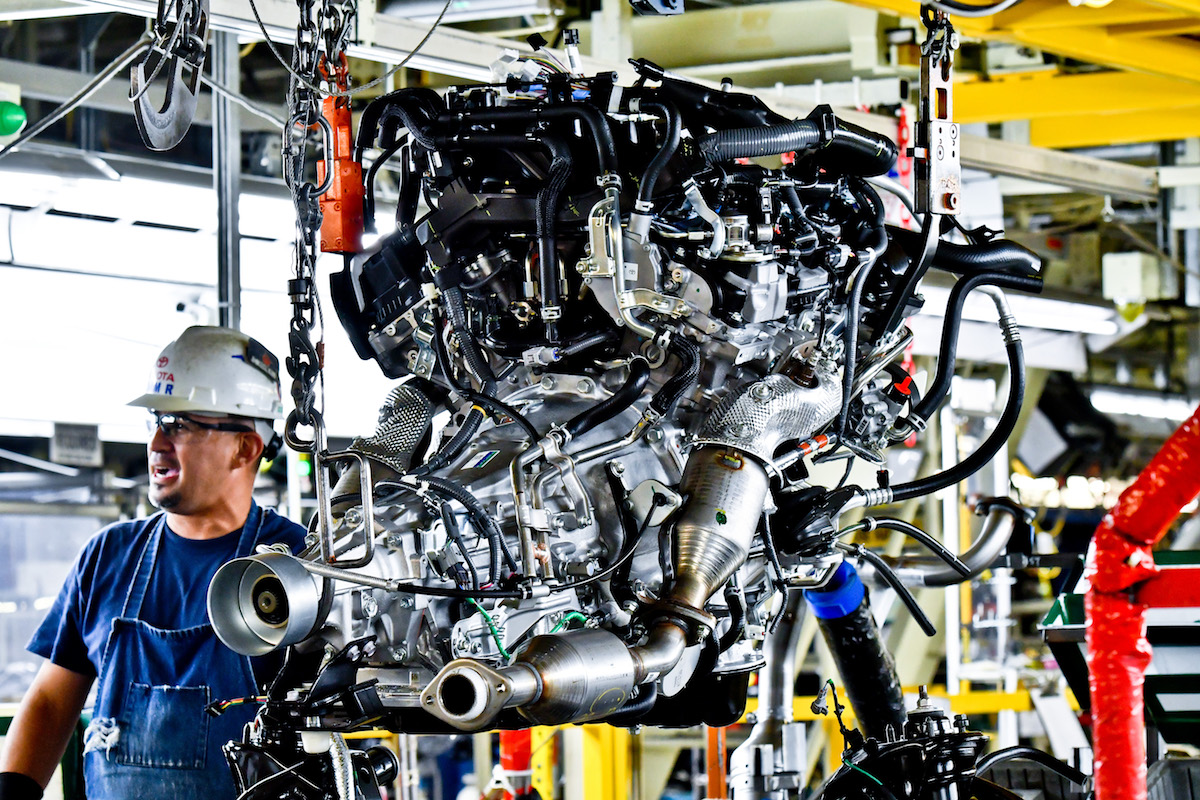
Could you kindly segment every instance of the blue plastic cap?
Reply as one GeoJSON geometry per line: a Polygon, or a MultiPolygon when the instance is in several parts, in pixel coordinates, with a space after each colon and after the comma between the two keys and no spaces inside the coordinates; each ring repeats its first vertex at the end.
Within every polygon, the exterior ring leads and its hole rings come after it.
{"type": "Polygon", "coordinates": [[[823,588],[812,590],[805,590],[804,595],[816,617],[820,619],[833,619],[847,616],[859,607],[865,596],[865,588],[853,566],[847,561],[842,561],[831,580],[823,588]]]}

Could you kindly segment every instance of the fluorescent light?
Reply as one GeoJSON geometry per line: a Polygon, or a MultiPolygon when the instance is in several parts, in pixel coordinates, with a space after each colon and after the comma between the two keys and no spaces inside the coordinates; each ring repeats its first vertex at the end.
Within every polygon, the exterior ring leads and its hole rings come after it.
{"type": "Polygon", "coordinates": [[[1154,419],[1165,419],[1179,424],[1189,418],[1196,409],[1198,401],[1181,395],[1171,395],[1112,387],[1098,387],[1091,390],[1089,397],[1094,408],[1104,414],[1136,416],[1154,419]]]}
{"type": "MultiPolygon", "coordinates": [[[[1116,309],[1109,305],[1098,305],[1023,294],[1016,292],[1005,292],[1014,316],[1021,327],[1106,336],[1117,335],[1121,329],[1116,309]]],[[[963,306],[963,320],[994,323],[997,319],[994,303],[984,295],[973,291],[967,298],[963,306]]],[[[945,317],[950,292],[950,288],[925,282],[920,290],[927,303],[920,313],[945,317]]]]}

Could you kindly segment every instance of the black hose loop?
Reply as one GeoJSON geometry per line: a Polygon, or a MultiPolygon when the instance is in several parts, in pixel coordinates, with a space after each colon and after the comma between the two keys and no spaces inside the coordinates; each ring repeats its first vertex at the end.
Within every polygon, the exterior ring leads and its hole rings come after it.
{"type": "Polygon", "coordinates": [[[649,363],[643,358],[637,357],[629,363],[629,375],[623,385],[607,399],[575,416],[564,425],[564,430],[573,439],[616,416],[634,403],[641,394],[648,382],[651,370],[649,363]]]}
{"type": "Polygon", "coordinates": [[[666,416],[682,398],[691,392],[699,378],[700,370],[699,346],[682,336],[676,336],[671,339],[669,350],[682,362],[678,372],[668,380],[652,399],[650,405],[651,410],[661,416],[666,416]]]}
{"type": "Polygon", "coordinates": [[[638,197],[638,202],[651,202],[655,185],[662,172],[677,150],[680,142],[682,124],[680,114],[673,104],[666,102],[641,102],[641,108],[653,112],[666,121],[667,127],[663,144],[659,151],[648,165],[642,177],[638,197]]]}
{"type": "Polygon", "coordinates": [[[898,503],[919,496],[932,493],[962,481],[986,465],[1007,442],[1017,422],[1022,407],[1025,387],[1025,366],[1022,346],[1019,340],[1006,343],[1009,365],[1009,390],[1005,408],[991,434],[977,450],[958,464],[934,475],[904,484],[892,488],[892,502],[898,503]]]}

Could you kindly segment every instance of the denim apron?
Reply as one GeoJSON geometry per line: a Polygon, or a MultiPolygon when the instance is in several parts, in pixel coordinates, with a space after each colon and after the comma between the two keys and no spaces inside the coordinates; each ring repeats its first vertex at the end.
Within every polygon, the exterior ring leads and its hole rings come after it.
{"type": "MultiPolygon", "coordinates": [[[[141,800],[168,797],[232,800],[237,792],[221,748],[229,739],[241,739],[244,725],[252,719],[257,705],[251,703],[233,707],[217,718],[204,711],[209,702],[253,696],[257,691],[249,659],[230,650],[217,639],[211,624],[175,630],[158,629],[141,620],[141,612],[163,534],[166,514],[160,514],[144,547],[120,617],[114,619],[101,664],[94,716],[85,733],[85,777],[88,798],[137,798],[141,800]]],[[[264,515],[253,503],[237,545],[237,557],[249,556],[264,515]]],[[[179,602],[197,602],[197,598],[179,598],[179,602]]]]}

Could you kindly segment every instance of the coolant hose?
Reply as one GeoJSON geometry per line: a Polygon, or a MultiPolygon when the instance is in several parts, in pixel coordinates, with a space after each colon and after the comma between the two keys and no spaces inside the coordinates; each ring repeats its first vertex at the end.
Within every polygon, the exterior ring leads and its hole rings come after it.
{"type": "Polygon", "coordinates": [[[997,497],[979,501],[976,505],[976,513],[986,515],[979,534],[959,559],[968,568],[965,576],[941,561],[925,558],[888,559],[894,566],[894,571],[907,586],[946,587],[974,579],[991,567],[1005,550],[1018,525],[1028,525],[1027,510],[1009,498],[997,497]]]}
{"type": "Polygon", "coordinates": [[[560,281],[556,237],[556,222],[559,198],[569,179],[572,169],[572,156],[566,144],[555,137],[545,136],[540,139],[552,155],[546,183],[536,197],[536,228],[538,240],[538,262],[539,282],[542,298],[542,311],[547,340],[552,344],[558,341],[558,319],[561,315],[560,281]]]}
{"type": "Polygon", "coordinates": [[[641,394],[648,382],[651,370],[649,363],[643,358],[637,357],[629,363],[629,374],[624,384],[605,400],[575,416],[564,425],[564,429],[570,438],[574,439],[617,415],[633,404],[641,394]]]}
{"type": "Polygon", "coordinates": [[[831,141],[817,156],[822,166],[832,167],[837,171],[867,177],[886,174],[895,165],[898,154],[897,146],[888,138],[848,122],[838,119],[831,141]]]}
{"type": "Polygon", "coordinates": [[[886,648],[872,614],[866,589],[853,566],[843,560],[826,586],[813,590],[805,590],[804,596],[816,618],[842,680],[846,694],[867,736],[886,742],[887,728],[891,728],[894,736],[902,731],[905,720],[904,699],[894,660],[886,648]]]}
{"type": "Polygon", "coordinates": [[[631,726],[637,724],[637,721],[653,708],[659,696],[658,684],[654,682],[639,685],[638,690],[639,694],[637,698],[620,707],[616,713],[604,719],[605,724],[617,726],[631,726]]]}
{"type": "Polygon", "coordinates": [[[922,423],[927,421],[942,404],[950,390],[956,363],[956,353],[964,306],[969,293],[982,285],[1009,286],[1014,282],[1008,274],[994,272],[981,272],[963,276],[952,287],[947,304],[939,352],[936,375],[920,403],[912,409],[911,416],[918,417],[922,423]]]}
{"type": "Polygon", "coordinates": [[[678,111],[672,104],[662,102],[641,102],[640,108],[654,113],[666,121],[667,127],[664,143],[659,151],[650,162],[643,175],[637,198],[639,203],[648,203],[652,201],[653,189],[661,173],[675,153],[680,143],[682,122],[678,111]]]}
{"type": "Polygon", "coordinates": [[[380,129],[392,122],[398,122],[408,130],[412,138],[428,150],[435,149],[429,130],[440,112],[445,110],[445,103],[434,90],[422,87],[400,89],[373,100],[364,110],[359,122],[359,130],[354,149],[354,160],[361,162],[364,151],[373,145],[380,129]]]}
{"type": "Polygon", "coordinates": [[[653,411],[661,416],[665,416],[679,400],[692,391],[699,377],[700,369],[699,346],[682,336],[674,336],[669,345],[670,351],[678,357],[681,363],[680,369],[663,386],[651,400],[650,406],[653,411]]]}
{"type": "Polygon", "coordinates": [[[1022,759],[1034,762],[1063,777],[1081,787],[1086,787],[1088,776],[1081,771],[1043,752],[1030,747],[1022,746],[1012,746],[988,754],[980,758],[975,767],[976,774],[980,775],[998,765],[1009,761],[1022,759]]]}
{"type": "Polygon", "coordinates": [[[1019,330],[1009,310],[1001,292],[993,287],[986,287],[985,291],[995,300],[1001,312],[1001,324],[1004,331],[1005,343],[1009,364],[1009,389],[1005,408],[991,434],[977,450],[958,464],[934,475],[892,487],[890,493],[890,502],[900,502],[919,496],[932,493],[956,484],[973,474],[989,462],[1006,443],[1016,424],[1021,410],[1025,386],[1025,365],[1019,330]]]}
{"type": "Polygon", "coordinates": [[[858,337],[862,296],[872,268],[881,252],[869,248],[859,255],[859,265],[853,278],[853,282],[847,304],[844,335],[844,354],[842,397],[835,429],[839,442],[844,441],[853,391],[857,361],[858,337]]]}
{"type": "Polygon", "coordinates": [[[710,165],[733,159],[777,155],[792,151],[819,151],[816,155],[818,162],[832,171],[868,177],[887,173],[895,164],[898,152],[896,145],[888,138],[834,117],[828,106],[820,106],[807,118],[777,125],[730,129],[699,137],[697,144],[701,157],[710,165]]]}

